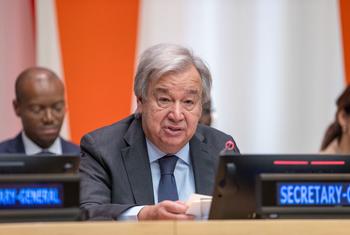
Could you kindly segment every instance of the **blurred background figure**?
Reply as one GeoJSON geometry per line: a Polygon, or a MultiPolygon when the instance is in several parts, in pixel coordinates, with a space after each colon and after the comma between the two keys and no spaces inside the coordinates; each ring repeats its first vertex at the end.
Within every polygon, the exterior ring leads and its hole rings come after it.
{"type": "Polygon", "coordinates": [[[345,154],[350,154],[350,95],[350,86],[348,86],[336,101],[337,109],[335,117],[335,121],[329,126],[325,134],[321,147],[321,153],[334,154],[338,153],[345,154]]]}
{"type": "Polygon", "coordinates": [[[15,93],[16,97],[13,101],[13,107],[16,114],[21,120],[22,126],[22,131],[14,138],[0,143],[0,153],[24,153],[30,155],[44,153],[58,154],[66,153],[79,154],[80,150],[78,146],[65,140],[59,136],[66,110],[65,102],[64,87],[63,83],[54,72],[46,68],[40,67],[32,67],[25,70],[17,77],[15,85],[15,93]]]}
{"type": "Polygon", "coordinates": [[[202,124],[206,125],[211,126],[212,120],[212,113],[211,104],[211,100],[209,100],[209,101],[203,104],[202,109],[202,115],[199,121],[200,124],[202,124]]]}

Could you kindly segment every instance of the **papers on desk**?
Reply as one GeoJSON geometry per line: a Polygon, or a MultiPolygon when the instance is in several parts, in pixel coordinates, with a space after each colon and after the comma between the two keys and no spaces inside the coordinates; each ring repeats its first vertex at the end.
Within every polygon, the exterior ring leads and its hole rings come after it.
{"type": "Polygon", "coordinates": [[[186,214],[194,215],[196,218],[197,219],[207,219],[209,215],[210,205],[211,205],[212,197],[210,196],[198,194],[192,194],[189,199],[186,203],[189,207],[186,212],[186,214]]]}

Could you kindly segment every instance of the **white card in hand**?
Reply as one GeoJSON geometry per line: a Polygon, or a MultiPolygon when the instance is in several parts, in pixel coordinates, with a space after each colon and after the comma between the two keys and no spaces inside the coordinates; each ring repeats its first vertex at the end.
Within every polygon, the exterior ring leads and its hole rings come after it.
{"type": "Polygon", "coordinates": [[[189,199],[186,203],[189,207],[186,212],[186,214],[194,215],[196,218],[200,219],[204,219],[208,218],[210,208],[212,197],[210,196],[198,194],[192,194],[189,199]]]}

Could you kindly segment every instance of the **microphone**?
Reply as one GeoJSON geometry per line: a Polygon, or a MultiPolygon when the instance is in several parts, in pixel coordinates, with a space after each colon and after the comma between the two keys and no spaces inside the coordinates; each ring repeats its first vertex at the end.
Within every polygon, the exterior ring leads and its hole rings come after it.
{"type": "Polygon", "coordinates": [[[231,153],[232,155],[232,152],[235,153],[239,154],[240,153],[237,147],[235,142],[233,140],[230,140],[226,141],[224,149],[221,151],[221,155],[226,155],[224,154],[231,153]]]}
{"type": "Polygon", "coordinates": [[[228,140],[225,144],[225,150],[230,151],[234,150],[235,152],[236,147],[235,143],[231,140],[228,140]]]}

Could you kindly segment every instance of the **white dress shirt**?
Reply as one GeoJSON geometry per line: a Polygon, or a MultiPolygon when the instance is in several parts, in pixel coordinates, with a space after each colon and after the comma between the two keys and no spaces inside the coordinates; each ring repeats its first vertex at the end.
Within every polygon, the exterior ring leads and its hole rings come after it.
{"type": "Polygon", "coordinates": [[[21,135],[22,137],[23,142],[26,155],[34,155],[39,153],[43,151],[48,151],[55,154],[60,155],[62,154],[62,147],[60,138],[56,138],[56,139],[52,145],[49,148],[45,149],[44,149],[40,147],[36,144],[22,131],[21,135]]]}
{"type": "MultiPolygon", "coordinates": [[[[195,184],[193,171],[192,164],[190,159],[189,142],[183,148],[178,151],[175,155],[179,158],[175,166],[174,175],[177,187],[178,194],[179,200],[184,202],[188,200],[191,194],[195,192],[195,184]]],[[[160,170],[158,160],[167,154],[158,149],[156,146],[147,139],[146,140],[147,148],[151,170],[153,187],[154,199],[155,203],[158,203],[158,188],[161,175],[160,174],[160,170]]],[[[139,212],[144,206],[136,206],[127,210],[118,217],[118,220],[137,220],[137,216],[139,212]]]]}

